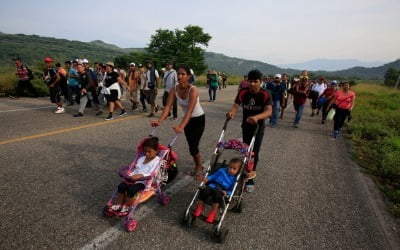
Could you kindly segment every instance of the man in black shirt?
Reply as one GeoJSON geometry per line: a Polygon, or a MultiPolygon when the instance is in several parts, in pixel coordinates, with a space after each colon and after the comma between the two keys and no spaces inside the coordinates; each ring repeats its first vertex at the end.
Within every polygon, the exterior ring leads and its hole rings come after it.
{"type": "MultiPolygon", "coordinates": [[[[254,167],[253,169],[255,172],[259,157],[258,156],[264,134],[265,126],[265,120],[271,116],[272,112],[272,104],[271,97],[267,91],[261,88],[262,74],[259,70],[251,70],[248,74],[248,87],[240,90],[237,95],[233,106],[226,116],[229,119],[234,118],[240,105],[243,107],[242,134],[243,142],[249,145],[254,134],[258,124],[259,129],[256,135],[253,149],[254,155],[254,167]]],[[[247,182],[246,187],[247,192],[250,192],[254,191],[254,180],[252,179],[247,182]]]]}
{"type": "Polygon", "coordinates": [[[52,103],[56,103],[57,107],[56,114],[64,113],[65,111],[62,104],[61,99],[61,88],[59,83],[61,78],[60,78],[59,74],[55,68],[53,62],[52,58],[48,57],[47,56],[44,60],[45,64],[46,64],[47,68],[43,73],[43,79],[45,83],[49,86],[50,95],[50,99],[52,103]]]}

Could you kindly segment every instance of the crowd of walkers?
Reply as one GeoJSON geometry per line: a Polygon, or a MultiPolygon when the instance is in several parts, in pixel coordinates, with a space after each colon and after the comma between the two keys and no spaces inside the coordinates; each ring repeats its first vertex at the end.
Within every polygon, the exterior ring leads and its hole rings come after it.
{"type": "MultiPolygon", "coordinates": [[[[334,122],[333,137],[336,139],[339,135],[345,121],[351,119],[351,112],[354,107],[355,93],[350,90],[350,83],[347,81],[340,82],[340,87],[336,79],[328,82],[321,76],[316,80],[309,79],[308,72],[304,71],[299,75],[301,76],[290,79],[287,74],[277,74],[273,76],[263,76],[261,87],[267,90],[271,97],[272,112],[269,121],[269,127],[274,128],[278,123],[279,119],[283,118],[285,110],[291,100],[295,110],[295,116],[293,122],[293,128],[299,128],[300,122],[302,118],[304,109],[308,99],[310,100],[311,108],[311,117],[318,116],[321,112],[321,123],[325,124],[328,113],[332,110],[335,114],[333,117],[334,122]]],[[[249,88],[249,84],[248,75],[245,75],[239,86],[238,90],[249,88]]]]}
{"type": "MultiPolygon", "coordinates": [[[[130,63],[128,73],[120,67],[115,67],[113,62],[101,63],[94,63],[94,68],[90,68],[88,59],[79,59],[64,62],[65,68],[59,63],[54,64],[52,57],[46,57],[44,61],[47,68],[42,74],[42,79],[49,88],[51,102],[56,104],[55,114],[65,113],[64,103],[68,106],[79,104],[78,112],[73,117],[84,117],[86,107],[92,106],[98,116],[103,114],[103,110],[108,104],[108,113],[104,120],[112,120],[116,107],[120,110],[119,116],[125,116],[127,112],[120,101],[124,95],[131,102],[133,111],[139,110],[139,100],[142,107],[142,112],[147,112],[147,105],[150,105],[149,117],[154,117],[159,108],[155,101],[162,80],[164,87],[162,98],[164,109],[158,120],[151,120],[151,126],[160,126],[165,119],[177,120],[177,105],[181,107],[183,114],[182,120],[172,129],[177,133],[184,132],[189,146],[189,150],[194,162],[194,168],[191,174],[198,180],[202,180],[204,168],[201,163],[199,144],[205,128],[205,113],[200,103],[198,90],[194,85],[194,72],[187,66],[180,66],[175,70],[172,62],[166,62],[165,67],[159,73],[151,61],[147,61],[145,65],[139,64],[137,68],[135,63],[130,63]],[[64,102],[60,99],[64,95],[64,102]]],[[[338,81],[326,82],[323,77],[319,77],[316,81],[310,80],[307,71],[303,71],[299,78],[289,79],[288,74],[277,74],[273,76],[264,76],[259,70],[252,70],[241,80],[232,108],[225,114],[228,119],[234,118],[240,106],[243,108],[242,137],[245,144],[250,142],[257,126],[259,128],[255,138],[254,151],[254,172],[258,162],[258,155],[263,139],[266,122],[269,117],[269,126],[273,128],[278,125],[278,121],[283,118],[285,109],[292,100],[295,111],[293,127],[298,129],[307,100],[311,99],[311,117],[318,116],[321,111],[321,124],[325,123],[331,109],[335,111],[334,119],[333,139],[338,137],[345,121],[351,119],[351,113],[355,103],[355,93],[350,90],[350,83],[346,81],[340,83],[342,89],[338,90],[338,81]]],[[[207,82],[209,90],[209,101],[214,102],[216,98],[216,92],[226,87],[227,75],[213,70],[207,73],[207,82]]],[[[19,58],[15,60],[19,81],[16,93],[22,93],[24,89],[35,91],[30,82],[32,78],[32,73],[19,58]]],[[[254,191],[254,178],[247,183],[246,191],[250,192],[254,191]]]]}

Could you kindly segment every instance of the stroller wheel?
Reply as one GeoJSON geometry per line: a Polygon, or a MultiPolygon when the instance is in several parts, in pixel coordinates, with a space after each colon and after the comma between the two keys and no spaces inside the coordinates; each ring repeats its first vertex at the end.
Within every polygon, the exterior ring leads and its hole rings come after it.
{"type": "Polygon", "coordinates": [[[213,236],[214,240],[218,243],[222,243],[224,242],[229,231],[227,228],[224,228],[222,226],[218,232],[217,228],[214,229],[213,236]]]}
{"type": "Polygon", "coordinates": [[[137,221],[133,219],[129,218],[125,218],[124,223],[123,221],[123,226],[126,231],[130,232],[134,231],[137,225],[137,221]]]}
{"type": "Polygon", "coordinates": [[[104,205],[103,212],[102,210],[104,216],[107,218],[110,218],[114,216],[115,214],[111,211],[109,206],[107,204],[105,207],[104,205]]]}
{"type": "Polygon", "coordinates": [[[170,196],[165,195],[163,198],[162,203],[163,206],[167,206],[169,204],[170,200],[170,196]]]}
{"type": "Polygon", "coordinates": [[[196,218],[190,214],[186,215],[186,211],[181,215],[180,220],[180,224],[183,226],[185,226],[189,228],[193,226],[195,222],[196,218]]]}
{"type": "Polygon", "coordinates": [[[169,204],[170,200],[170,196],[168,196],[165,192],[161,192],[157,197],[158,202],[162,205],[165,206],[167,206],[169,204]]]}
{"type": "Polygon", "coordinates": [[[186,226],[188,222],[189,218],[189,215],[186,215],[186,211],[180,216],[179,221],[182,226],[186,226]]]}
{"type": "Polygon", "coordinates": [[[242,200],[238,201],[236,205],[233,207],[232,211],[239,213],[243,212],[242,211],[242,201],[240,201],[242,200]]]}

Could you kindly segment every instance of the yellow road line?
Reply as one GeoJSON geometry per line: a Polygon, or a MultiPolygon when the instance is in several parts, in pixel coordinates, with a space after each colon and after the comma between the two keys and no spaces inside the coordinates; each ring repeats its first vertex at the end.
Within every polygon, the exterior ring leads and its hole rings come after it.
{"type": "Polygon", "coordinates": [[[106,125],[123,121],[134,119],[145,115],[134,115],[132,116],[126,117],[114,120],[107,121],[103,121],[84,125],[81,126],[64,129],[57,130],[49,132],[43,133],[27,136],[17,138],[3,141],[0,141],[0,145],[2,145],[10,143],[17,142],[34,139],[64,133],[74,131],[87,128],[91,128],[93,127],[106,125]]]}
{"type": "MultiPolygon", "coordinates": [[[[57,130],[49,132],[26,136],[21,137],[7,140],[3,141],[0,141],[0,145],[8,144],[11,143],[18,142],[35,139],[58,134],[74,131],[82,129],[105,125],[119,122],[134,119],[143,116],[145,116],[145,114],[141,114],[143,115],[135,115],[122,118],[114,120],[98,122],[70,128],[57,130]]],[[[202,102],[202,105],[205,105],[212,104],[207,102],[202,102]]],[[[230,99],[222,99],[218,101],[224,101],[232,99],[233,98],[228,98],[230,99]]]]}

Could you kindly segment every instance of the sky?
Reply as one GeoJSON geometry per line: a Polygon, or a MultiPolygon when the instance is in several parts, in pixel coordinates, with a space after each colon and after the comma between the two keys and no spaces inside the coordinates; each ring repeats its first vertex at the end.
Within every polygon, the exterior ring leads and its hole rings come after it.
{"type": "Polygon", "coordinates": [[[317,58],[338,59],[355,59],[365,62],[379,61],[390,62],[400,58],[400,0],[278,0],[159,0],[146,1],[124,0],[88,0],[84,1],[70,0],[66,1],[32,0],[2,1],[0,12],[0,31],[9,34],[24,33],[86,42],[98,40],[117,45],[122,48],[143,48],[149,44],[151,36],[155,34],[157,29],[180,30],[189,25],[198,25],[212,37],[206,51],[220,53],[233,57],[260,61],[276,65],[303,62],[317,58]]]}

